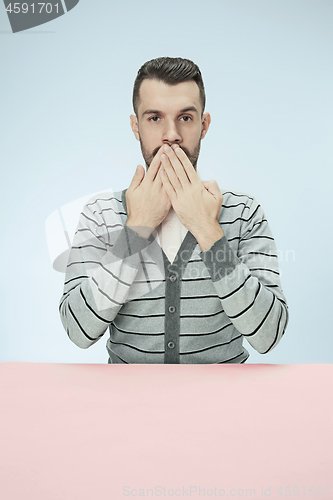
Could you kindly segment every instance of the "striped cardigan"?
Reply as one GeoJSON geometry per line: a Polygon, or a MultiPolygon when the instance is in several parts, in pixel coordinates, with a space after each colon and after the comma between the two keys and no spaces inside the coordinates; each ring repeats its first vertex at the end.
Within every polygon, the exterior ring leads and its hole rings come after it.
{"type": "Polygon", "coordinates": [[[202,252],[194,236],[188,231],[172,264],[156,241],[156,231],[147,239],[140,237],[127,225],[126,189],[115,193],[110,191],[96,195],[87,202],[83,208],[70,252],[66,273],[64,289],[59,308],[62,323],[71,341],[81,348],[88,348],[99,340],[109,328],[110,335],[106,344],[110,363],[201,363],[244,363],[250,355],[243,345],[244,336],[254,349],[263,354],[272,350],[281,340],[288,322],[288,308],[280,283],[276,246],[262,208],[255,199],[245,194],[222,190],[223,200],[219,221],[225,235],[206,251],[202,252]]]}

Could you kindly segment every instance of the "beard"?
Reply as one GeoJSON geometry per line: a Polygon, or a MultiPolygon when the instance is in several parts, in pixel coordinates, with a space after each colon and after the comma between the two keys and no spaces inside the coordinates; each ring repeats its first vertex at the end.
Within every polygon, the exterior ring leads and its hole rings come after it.
{"type": "MultiPolygon", "coordinates": [[[[197,144],[197,145],[191,153],[187,148],[186,148],[178,144],[178,145],[185,153],[196,171],[198,157],[200,152],[201,140],[202,139],[200,139],[197,144]]],[[[147,169],[148,169],[153,159],[159,150],[161,146],[160,146],[156,148],[151,152],[148,151],[143,144],[140,135],[139,135],[142,154],[146,164],[147,169]]]]}

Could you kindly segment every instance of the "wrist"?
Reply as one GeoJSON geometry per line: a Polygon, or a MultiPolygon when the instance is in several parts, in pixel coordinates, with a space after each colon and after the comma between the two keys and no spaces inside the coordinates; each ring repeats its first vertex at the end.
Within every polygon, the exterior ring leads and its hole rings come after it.
{"type": "Polygon", "coordinates": [[[225,235],[221,227],[218,223],[212,226],[205,225],[201,227],[194,235],[203,253],[210,248],[220,239],[225,235]]]}
{"type": "Polygon", "coordinates": [[[153,225],[147,224],[142,224],[141,221],[137,221],[128,219],[126,222],[126,226],[131,228],[137,235],[143,238],[148,239],[154,230],[155,228],[151,226],[153,225]]]}

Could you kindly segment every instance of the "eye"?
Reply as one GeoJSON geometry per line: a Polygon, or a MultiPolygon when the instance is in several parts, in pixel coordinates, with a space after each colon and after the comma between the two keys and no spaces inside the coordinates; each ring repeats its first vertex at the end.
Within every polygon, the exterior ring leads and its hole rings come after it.
{"type": "Polygon", "coordinates": [[[153,116],[149,118],[148,121],[150,121],[157,122],[160,118],[157,116],[153,116]]]}
{"type": "Polygon", "coordinates": [[[185,122],[192,120],[192,118],[190,116],[186,115],[185,115],[181,117],[182,120],[183,118],[185,122]]]}

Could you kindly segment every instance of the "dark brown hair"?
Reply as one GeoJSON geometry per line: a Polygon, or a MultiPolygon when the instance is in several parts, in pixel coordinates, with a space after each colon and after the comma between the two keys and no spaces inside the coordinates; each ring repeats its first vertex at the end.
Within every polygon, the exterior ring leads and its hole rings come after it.
{"type": "Polygon", "coordinates": [[[202,76],[199,67],[190,60],[181,58],[161,57],[146,62],[139,70],[134,84],[132,101],[135,114],[137,115],[139,100],[139,93],[140,87],[144,79],[154,79],[162,81],[170,85],[175,85],[182,82],[193,80],[197,83],[200,94],[200,99],[202,106],[202,115],[204,111],[206,98],[202,76]]]}

